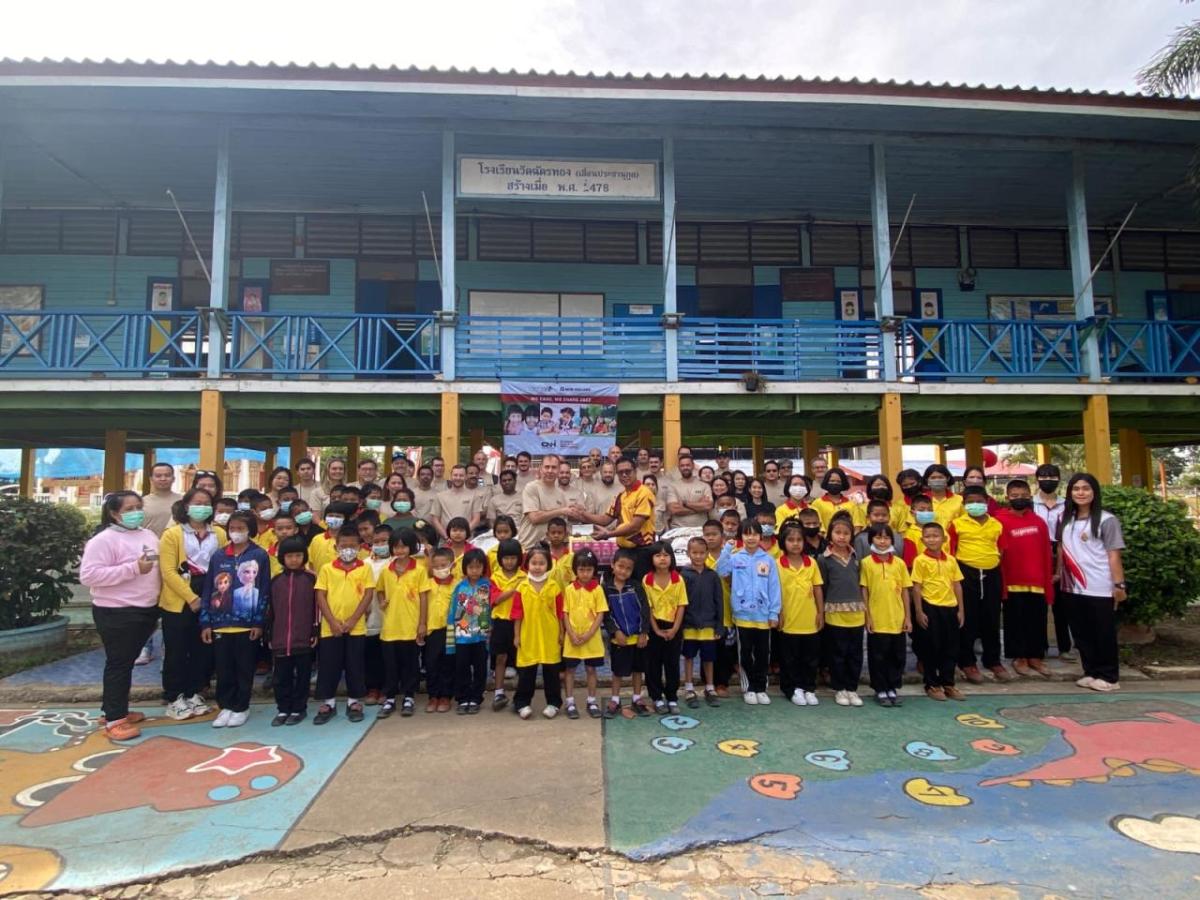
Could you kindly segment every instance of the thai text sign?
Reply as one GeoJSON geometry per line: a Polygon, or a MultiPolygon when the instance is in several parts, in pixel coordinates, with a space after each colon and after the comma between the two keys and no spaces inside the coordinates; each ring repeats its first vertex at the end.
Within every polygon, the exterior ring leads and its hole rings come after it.
{"type": "Polygon", "coordinates": [[[602,161],[459,157],[458,196],[479,198],[496,197],[541,199],[653,201],[659,200],[658,163],[653,161],[602,161]]]}

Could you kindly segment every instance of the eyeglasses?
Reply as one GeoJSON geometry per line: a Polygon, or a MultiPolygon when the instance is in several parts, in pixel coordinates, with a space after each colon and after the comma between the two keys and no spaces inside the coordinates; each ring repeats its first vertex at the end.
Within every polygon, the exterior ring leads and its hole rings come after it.
{"type": "Polygon", "coordinates": [[[210,470],[206,470],[198,469],[194,472],[196,476],[201,476],[216,477],[217,472],[210,470]]]}

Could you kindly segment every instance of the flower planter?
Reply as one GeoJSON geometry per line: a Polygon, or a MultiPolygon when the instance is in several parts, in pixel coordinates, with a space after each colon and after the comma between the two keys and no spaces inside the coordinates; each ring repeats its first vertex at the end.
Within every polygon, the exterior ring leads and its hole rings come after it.
{"type": "Polygon", "coordinates": [[[0,630],[0,657],[27,655],[43,651],[60,649],[66,644],[69,620],[66,616],[57,615],[47,621],[22,628],[6,630],[0,630]]]}

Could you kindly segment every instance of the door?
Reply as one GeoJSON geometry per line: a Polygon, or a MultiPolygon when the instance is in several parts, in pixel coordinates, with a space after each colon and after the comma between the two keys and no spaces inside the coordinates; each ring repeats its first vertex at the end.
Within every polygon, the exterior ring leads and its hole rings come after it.
{"type": "Polygon", "coordinates": [[[384,317],[361,321],[357,330],[357,363],[359,368],[369,370],[367,374],[414,371],[414,354],[410,350],[417,326],[413,318],[418,312],[417,282],[413,281],[365,279],[358,282],[355,306],[356,314],[384,317]]]}
{"type": "MultiPolygon", "coordinates": [[[[171,276],[166,277],[151,277],[147,279],[146,308],[149,312],[167,314],[153,319],[147,324],[146,341],[147,357],[162,353],[160,357],[153,362],[155,366],[177,367],[184,361],[176,349],[163,353],[169,344],[177,322],[177,318],[169,314],[184,309],[179,277],[171,276]]],[[[193,334],[189,342],[190,348],[194,348],[195,335],[193,334]]],[[[182,346],[183,340],[176,342],[177,346],[182,346]]]]}
{"type": "Polygon", "coordinates": [[[1170,330],[1164,330],[1160,347],[1161,358],[1158,362],[1163,374],[1194,375],[1200,373],[1200,299],[1200,292],[1184,290],[1172,290],[1164,292],[1156,291],[1147,293],[1147,319],[1158,322],[1171,322],[1170,330]]]}

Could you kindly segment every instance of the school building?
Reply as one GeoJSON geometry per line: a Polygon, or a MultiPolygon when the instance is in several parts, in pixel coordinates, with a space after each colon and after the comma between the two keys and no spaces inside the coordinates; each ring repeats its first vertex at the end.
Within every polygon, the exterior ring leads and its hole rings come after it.
{"type": "Polygon", "coordinates": [[[502,430],[501,380],[618,383],[620,443],[709,446],[836,448],[880,444],[884,471],[895,474],[904,442],[966,448],[968,461],[980,461],[983,442],[1085,441],[1090,471],[1111,481],[1110,444],[1118,443],[1124,481],[1149,483],[1149,447],[1200,442],[1200,222],[1187,171],[1200,142],[1200,102],[1107,93],[879,82],[250,65],[0,60],[0,446],[26,447],[23,483],[31,484],[33,447],[104,447],[112,487],[123,475],[124,453],[200,445],[202,468],[219,468],[226,446],[267,449],[335,444],[439,444],[448,459],[502,430]]]}

